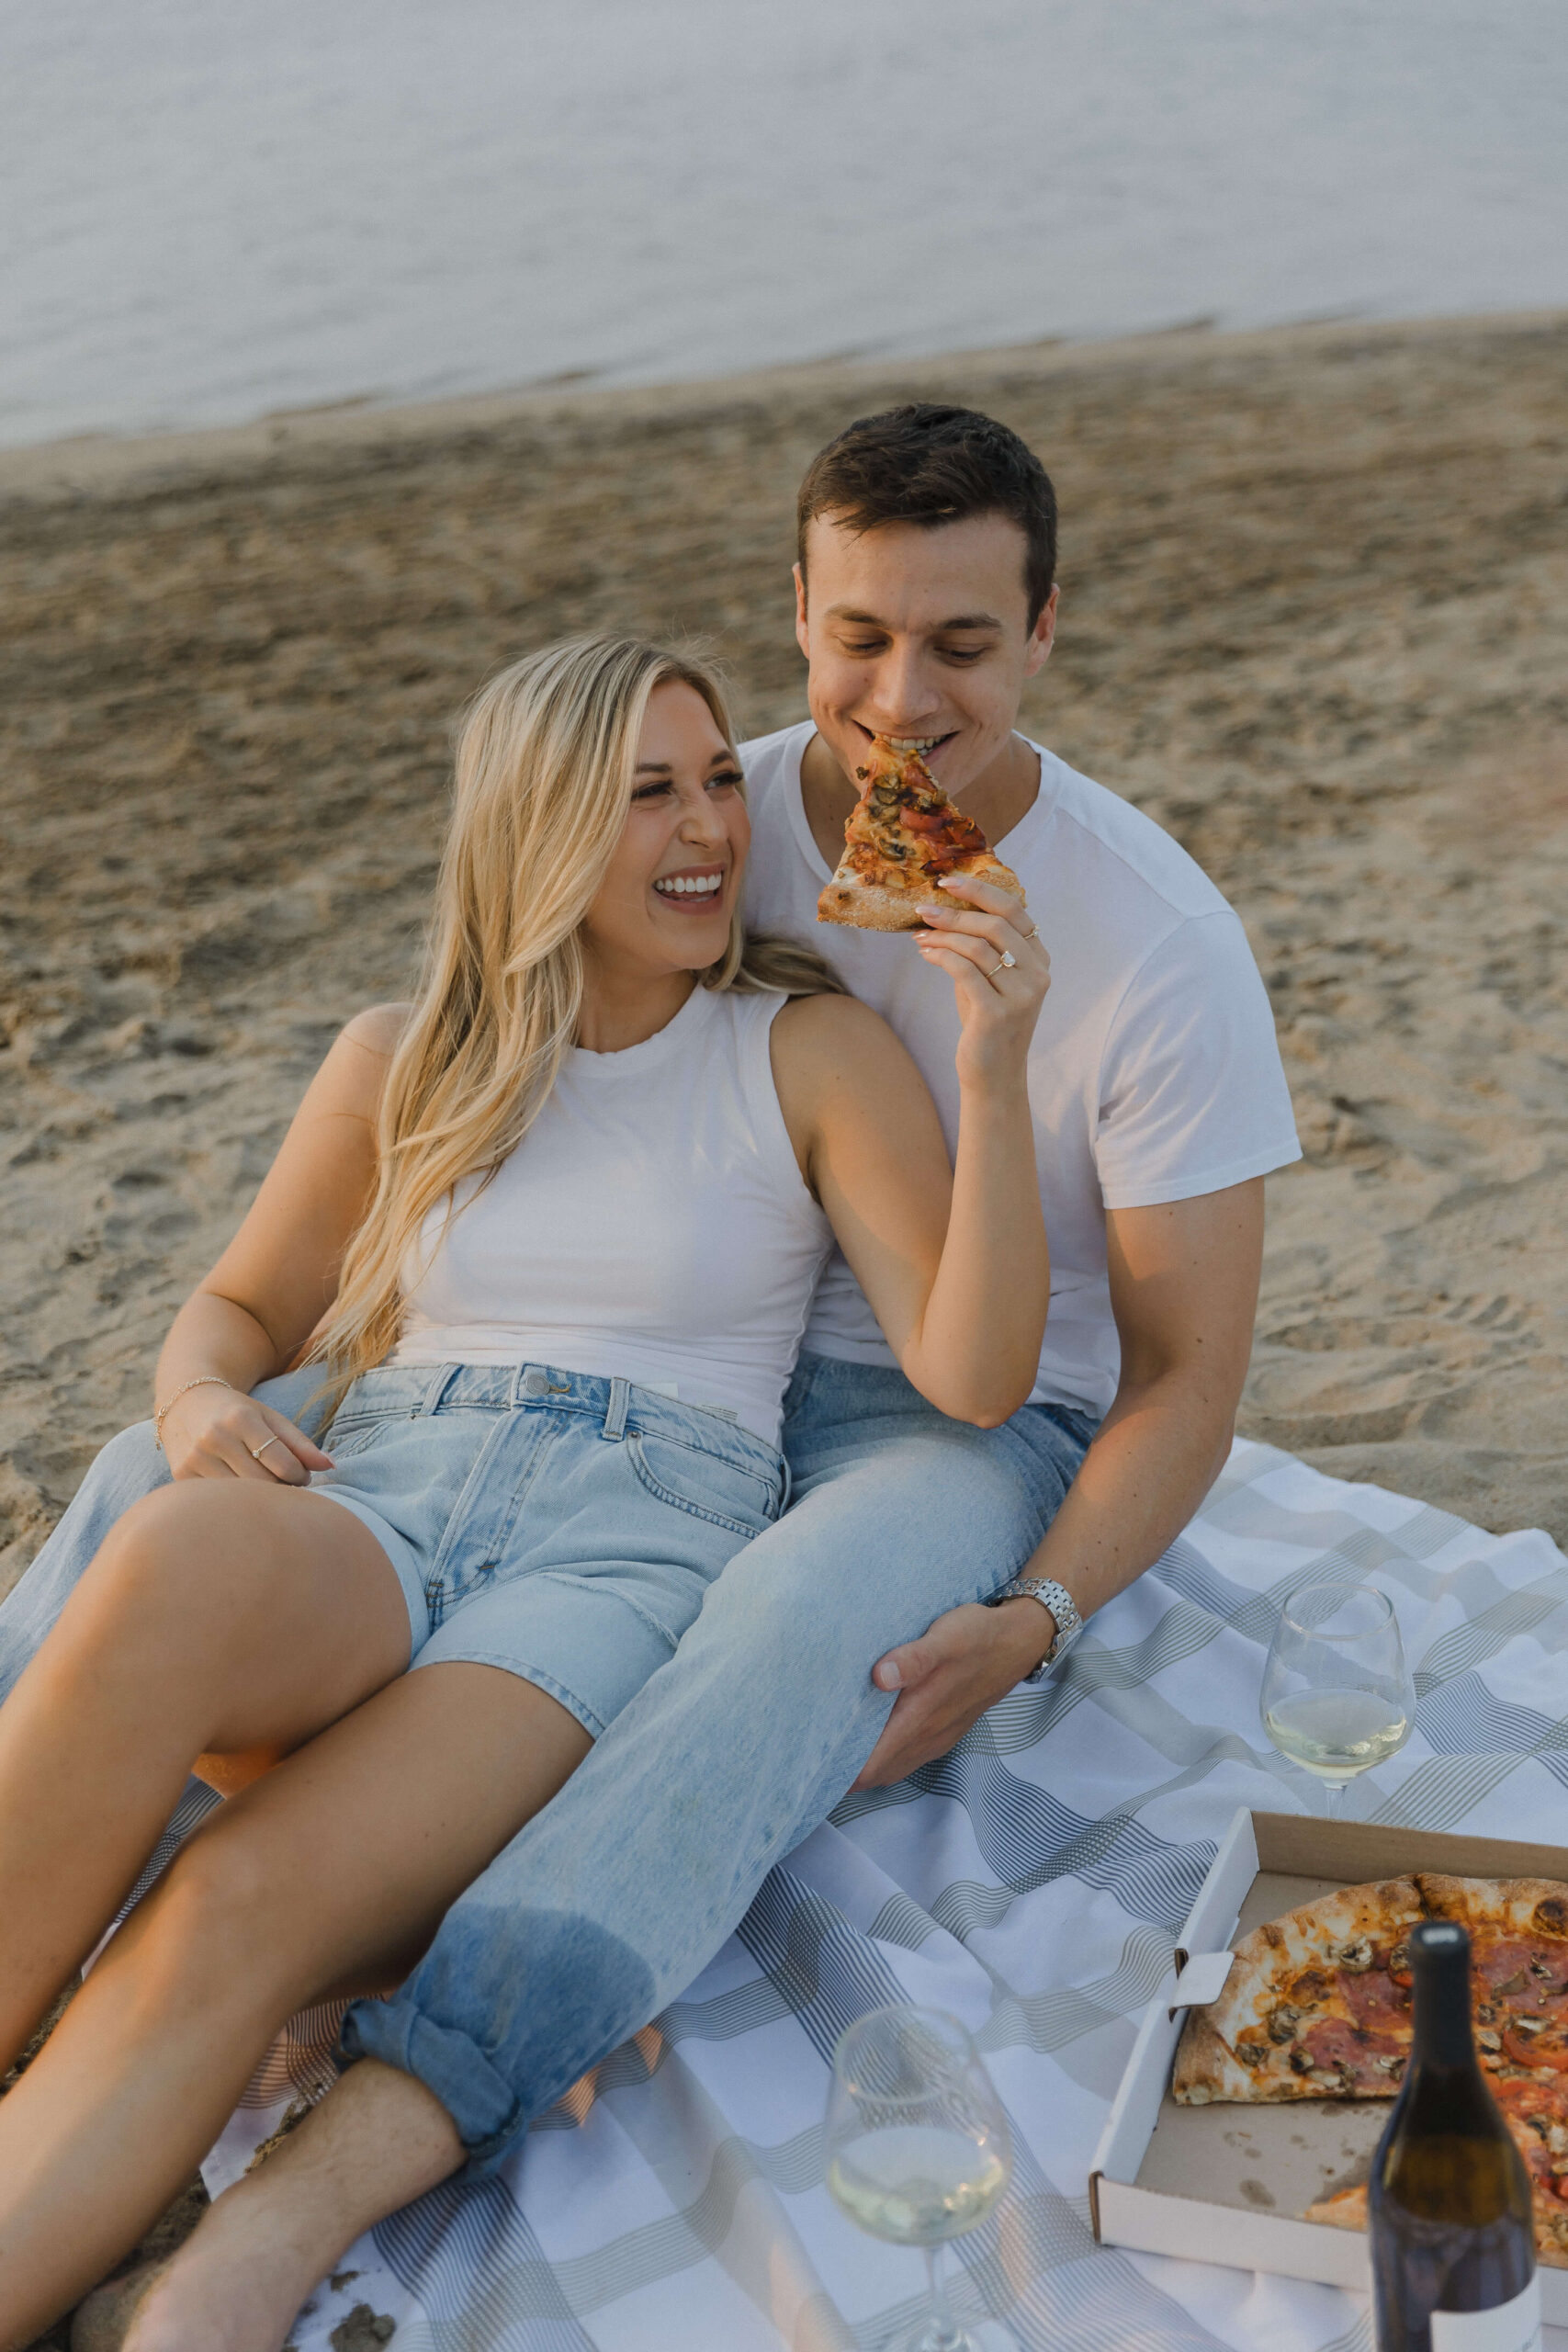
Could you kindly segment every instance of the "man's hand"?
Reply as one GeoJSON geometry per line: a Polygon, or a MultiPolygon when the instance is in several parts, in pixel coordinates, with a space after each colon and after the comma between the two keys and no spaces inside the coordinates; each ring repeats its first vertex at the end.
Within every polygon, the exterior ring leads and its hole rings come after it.
{"type": "Polygon", "coordinates": [[[879,1689],[899,1692],[894,1709],[868,1761],[853,1785],[858,1789],[892,1784],[951,1748],[974,1723],[1038,1665],[1056,1635],[1055,1620],[1039,1601],[1023,1595],[994,1609],[977,1603],[964,1604],[938,1618],[922,1637],[890,1651],[873,1669],[873,1680],[879,1689]]]}

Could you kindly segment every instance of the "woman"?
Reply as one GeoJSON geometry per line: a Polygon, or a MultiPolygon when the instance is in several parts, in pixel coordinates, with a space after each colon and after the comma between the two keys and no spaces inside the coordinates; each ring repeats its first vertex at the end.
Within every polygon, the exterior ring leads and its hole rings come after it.
{"type": "Polygon", "coordinates": [[[737,918],[749,823],[720,689],[700,665],[628,639],[568,643],[515,665],[481,693],[467,721],[425,979],[417,1003],[360,1014],[333,1046],[235,1240],[176,1318],[157,1369],[157,1421],[175,1482],[125,1513],[0,1714],[0,2066],[9,2062],[125,1899],[196,1760],[236,1799],[196,1836],[118,1933],[36,2062],[0,2107],[0,2347],[23,2345],[132,2245],[207,2149],[281,2022],[303,2006],[397,1984],[455,1898],[569,1776],[603,1727],[671,1651],[728,1559],[782,1507],[779,1405],[823,1255],[837,1237],[908,1375],[944,1413],[991,1424],[1023,1402],[1034,1375],[1049,1285],[1023,1076],[1046,963],[1003,918],[939,905],[913,945],[953,978],[963,1117],[952,1176],[931,1102],[902,1047],[804,949],[745,941],[737,918]],[[330,1456],[247,1391],[305,1352],[339,1391],[330,1456]]]}

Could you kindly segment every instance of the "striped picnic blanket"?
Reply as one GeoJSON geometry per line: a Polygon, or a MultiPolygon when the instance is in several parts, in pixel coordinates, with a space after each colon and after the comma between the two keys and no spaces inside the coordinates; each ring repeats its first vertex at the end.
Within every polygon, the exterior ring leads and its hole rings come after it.
{"type": "MultiPolygon", "coordinates": [[[[1097,1615],[1059,1677],[999,1703],[949,1757],[897,1787],[852,1798],[767,1880],[739,1931],[685,1996],[543,2117],[503,2172],[469,2190],[438,2189],[362,2239],[296,2324],[297,2352],[349,2352],[395,2335],[402,2352],[894,2352],[921,2311],[922,2258],[861,2235],[834,2208],[822,2183],[820,2125],[834,2041],[856,2014],[891,1999],[933,2003],[958,2013],[976,2034],[1012,2119],[1014,2182],[998,2213],[955,2247],[960,2314],[999,2321],[1022,2352],[1371,2351],[1361,2300],[1333,2289],[1094,2247],[1086,2206],[1087,2169],[1142,2011],[1169,1966],[1175,1935],[1236,1807],[1314,1810],[1317,1792],[1267,1745],[1258,1717],[1260,1669],[1281,1592],[1318,1566],[1375,1580],[1393,1600],[1418,1684],[1418,1724],[1404,1752],[1349,1790],[1348,1816],[1568,1840],[1568,1561],[1539,1531],[1495,1538],[1422,1503],[1327,1478],[1273,1449],[1240,1441],[1201,1514],[1154,1570],[1097,1615]]],[[[206,2168],[213,2188],[233,2179],[295,2098],[321,2087],[334,2018],[318,2012],[279,2042],[206,2168]]]]}

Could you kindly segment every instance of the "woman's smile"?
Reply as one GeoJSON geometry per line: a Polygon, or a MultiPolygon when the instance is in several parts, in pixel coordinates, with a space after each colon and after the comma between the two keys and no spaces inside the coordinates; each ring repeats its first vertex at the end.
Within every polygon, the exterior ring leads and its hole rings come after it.
{"type": "Polygon", "coordinates": [[[665,903],[691,911],[705,912],[716,907],[724,896],[728,869],[724,864],[683,866],[671,873],[655,877],[652,884],[653,892],[665,903]]]}

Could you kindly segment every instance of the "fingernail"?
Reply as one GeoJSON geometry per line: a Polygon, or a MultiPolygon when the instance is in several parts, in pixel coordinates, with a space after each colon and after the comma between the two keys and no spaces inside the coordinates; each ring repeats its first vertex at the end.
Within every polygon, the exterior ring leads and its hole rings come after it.
{"type": "Polygon", "coordinates": [[[901,1687],[901,1678],[897,1664],[890,1658],[880,1662],[875,1671],[874,1680],[883,1690],[896,1690],[901,1687]]]}
{"type": "Polygon", "coordinates": [[[944,888],[962,888],[966,877],[954,876],[939,877],[935,887],[944,888]]]}

